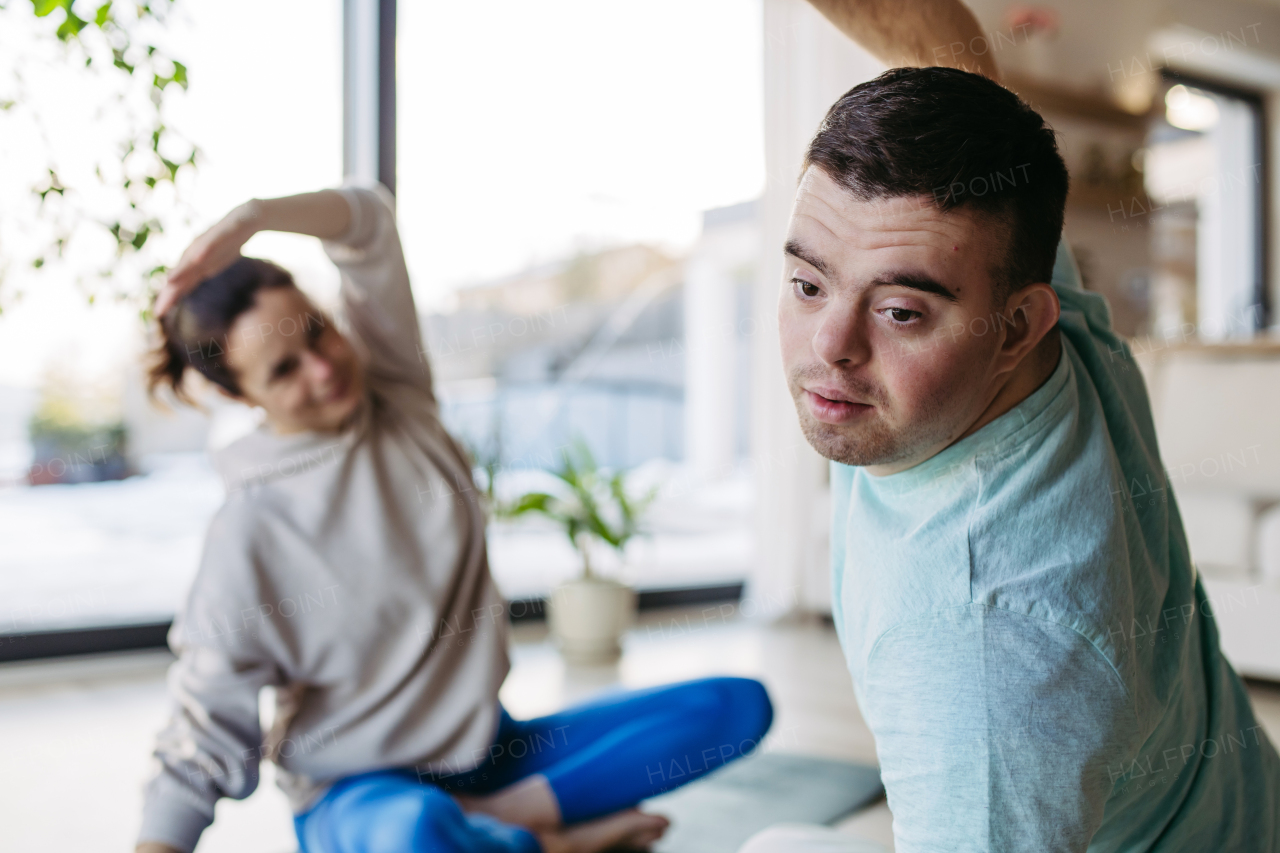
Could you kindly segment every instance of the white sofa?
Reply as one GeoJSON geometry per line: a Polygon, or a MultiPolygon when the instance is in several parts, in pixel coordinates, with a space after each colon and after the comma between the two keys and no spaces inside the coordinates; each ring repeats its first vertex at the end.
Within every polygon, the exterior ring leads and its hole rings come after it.
{"type": "Polygon", "coordinates": [[[1267,343],[1166,348],[1140,340],[1133,347],[1150,391],[1162,456],[1183,517],[1193,557],[1203,577],[1226,656],[1243,675],[1280,681],[1280,345],[1267,343]]]}

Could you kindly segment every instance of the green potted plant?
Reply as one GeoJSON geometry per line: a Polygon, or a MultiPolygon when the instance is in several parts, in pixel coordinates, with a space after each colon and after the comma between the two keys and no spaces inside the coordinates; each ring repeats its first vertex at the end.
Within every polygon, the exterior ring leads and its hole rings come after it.
{"type": "Polygon", "coordinates": [[[600,542],[622,554],[628,541],[640,531],[640,518],[657,493],[655,488],[636,498],[628,494],[625,471],[610,472],[599,467],[585,442],[578,440],[563,452],[560,467],[553,472],[559,483],[555,492],[527,492],[499,510],[502,516],[517,517],[533,513],[547,517],[560,525],[581,558],[581,574],[560,584],[553,590],[548,605],[548,625],[565,660],[572,664],[598,664],[614,662],[621,653],[620,639],[633,620],[636,602],[635,592],[629,585],[597,573],[592,564],[591,549],[600,542]]]}

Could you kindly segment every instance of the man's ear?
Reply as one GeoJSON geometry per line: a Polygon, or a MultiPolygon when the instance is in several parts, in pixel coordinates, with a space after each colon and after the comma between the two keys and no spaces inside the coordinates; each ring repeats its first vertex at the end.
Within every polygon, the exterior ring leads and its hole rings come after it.
{"type": "Polygon", "coordinates": [[[1024,287],[1011,294],[999,319],[1005,332],[1005,337],[998,357],[1008,365],[1005,369],[1011,370],[1024,360],[1056,325],[1060,315],[1060,303],[1056,293],[1050,285],[1043,283],[1035,283],[1024,287]]]}

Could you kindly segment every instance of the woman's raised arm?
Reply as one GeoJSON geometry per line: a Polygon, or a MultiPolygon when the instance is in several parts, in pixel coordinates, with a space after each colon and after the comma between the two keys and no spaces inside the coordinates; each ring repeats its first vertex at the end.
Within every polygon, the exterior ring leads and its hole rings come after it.
{"type": "Polygon", "coordinates": [[[278,198],[250,200],[232,210],[217,223],[193,241],[170,272],[157,298],[154,309],[155,316],[162,316],[184,295],[202,281],[226,268],[240,256],[240,249],[256,232],[270,230],[304,234],[327,240],[343,235],[351,224],[351,207],[340,193],[330,189],[278,198]]]}
{"type": "Polygon", "coordinates": [[[342,312],[352,333],[363,343],[369,354],[369,375],[414,387],[432,395],[430,367],[422,343],[416,308],[394,213],[394,199],[384,187],[376,185],[371,187],[345,187],[339,191],[349,205],[350,222],[346,231],[337,238],[324,241],[325,251],[341,272],[340,300],[342,312]]]}
{"type": "Polygon", "coordinates": [[[431,395],[431,379],[393,209],[391,195],[379,187],[347,187],[269,199],[253,199],[237,207],[191,243],[169,275],[155,302],[154,312],[159,318],[172,309],[187,293],[237,260],[245,243],[259,231],[291,232],[318,237],[341,273],[340,312],[369,354],[371,374],[408,384],[431,395]]]}
{"type": "Polygon", "coordinates": [[[983,34],[974,14],[959,0],[822,0],[810,0],[811,4],[845,34],[890,67],[950,66],[979,74],[1000,83],[997,66],[990,50],[985,47],[981,53],[963,48],[983,34]],[[956,43],[963,49],[958,54],[952,49],[956,43]]]}

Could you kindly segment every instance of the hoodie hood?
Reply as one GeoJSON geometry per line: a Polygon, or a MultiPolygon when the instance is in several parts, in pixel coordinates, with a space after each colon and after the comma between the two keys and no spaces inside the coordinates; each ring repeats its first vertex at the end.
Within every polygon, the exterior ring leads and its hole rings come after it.
{"type": "Polygon", "coordinates": [[[337,463],[369,429],[373,400],[367,395],[342,431],[332,433],[308,432],[278,434],[265,422],[243,437],[211,453],[212,462],[229,495],[245,489],[266,484],[337,463]]]}

